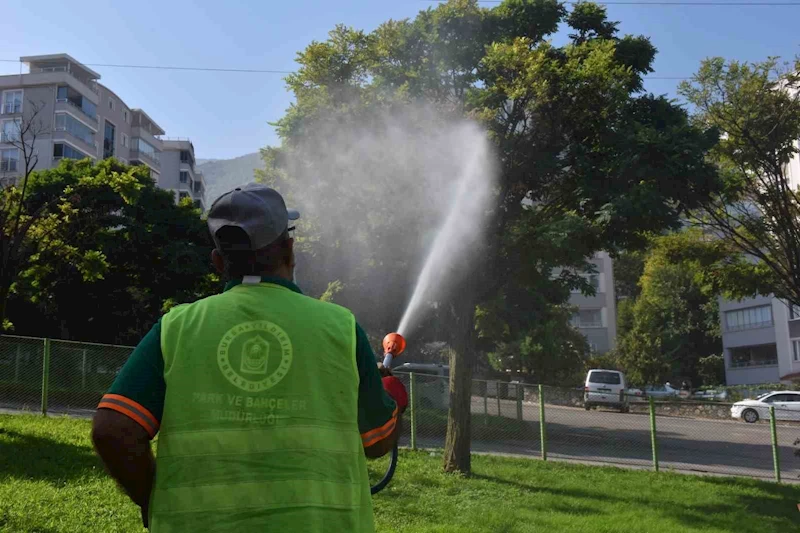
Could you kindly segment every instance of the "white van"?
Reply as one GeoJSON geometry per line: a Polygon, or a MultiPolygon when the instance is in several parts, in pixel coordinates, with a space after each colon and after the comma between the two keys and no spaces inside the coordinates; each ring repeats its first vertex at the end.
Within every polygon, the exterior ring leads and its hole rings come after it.
{"type": "Polygon", "coordinates": [[[611,407],[618,409],[622,412],[628,412],[629,408],[629,402],[625,392],[626,388],[625,378],[623,373],[615,370],[597,369],[593,369],[588,372],[585,383],[584,394],[584,401],[585,409],[589,410],[594,407],[604,406],[611,407]]]}
{"type": "MultiPolygon", "coordinates": [[[[405,363],[392,368],[393,373],[400,374],[415,373],[415,386],[416,406],[427,409],[449,409],[449,366],[439,364],[405,363]]],[[[408,379],[403,379],[404,382],[408,388],[408,379]]]]}

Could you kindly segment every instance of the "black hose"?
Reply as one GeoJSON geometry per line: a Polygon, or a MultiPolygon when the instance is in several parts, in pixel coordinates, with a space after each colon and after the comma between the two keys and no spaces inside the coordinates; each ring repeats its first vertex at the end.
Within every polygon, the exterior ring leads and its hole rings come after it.
{"type": "Polygon", "coordinates": [[[398,457],[398,444],[396,441],[392,450],[389,467],[383,478],[375,485],[371,487],[371,493],[372,495],[376,494],[386,487],[393,477],[397,465],[398,457]]]}

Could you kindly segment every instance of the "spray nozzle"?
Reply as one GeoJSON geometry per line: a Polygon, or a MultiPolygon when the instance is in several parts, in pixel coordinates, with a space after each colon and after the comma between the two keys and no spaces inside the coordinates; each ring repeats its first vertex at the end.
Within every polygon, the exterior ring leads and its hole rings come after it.
{"type": "Polygon", "coordinates": [[[398,333],[391,333],[386,335],[383,340],[384,356],[383,366],[388,369],[391,368],[392,359],[400,355],[406,349],[406,341],[403,336],[398,333]]]}

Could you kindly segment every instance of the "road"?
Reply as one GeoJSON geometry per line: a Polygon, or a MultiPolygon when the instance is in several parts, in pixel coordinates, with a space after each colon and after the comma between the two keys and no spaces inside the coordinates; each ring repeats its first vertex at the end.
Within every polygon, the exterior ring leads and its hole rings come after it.
{"type": "MultiPolygon", "coordinates": [[[[767,423],[748,424],[738,421],[683,418],[659,416],[657,422],[659,461],[661,470],[744,476],[766,479],[774,479],[770,429],[767,423]]],[[[649,415],[619,412],[546,405],[547,458],[592,463],[602,463],[634,467],[652,467],[652,453],[649,415]]],[[[473,397],[472,407],[474,424],[472,449],[477,452],[490,452],[540,457],[539,417],[538,405],[523,403],[523,424],[517,423],[517,402],[502,400],[499,407],[499,415],[509,419],[510,430],[493,432],[491,428],[502,426],[502,420],[490,419],[488,427],[480,428],[484,412],[483,397],[473,397]]],[[[800,438],[800,425],[779,423],[777,427],[782,478],[788,482],[800,482],[800,457],[795,457],[793,443],[800,438]]],[[[442,447],[443,439],[438,430],[433,436],[428,426],[428,434],[418,431],[418,447],[442,447]]],[[[487,407],[490,417],[498,416],[497,399],[489,399],[487,407]]]]}
{"type": "MultiPolygon", "coordinates": [[[[770,429],[767,423],[748,424],[738,421],[699,419],[658,416],[657,421],[659,460],[661,470],[743,476],[767,479],[774,479],[770,429]]],[[[599,463],[642,468],[652,468],[649,416],[645,414],[598,410],[586,411],[581,408],[546,405],[546,426],[548,458],[589,463],[599,463]]],[[[517,405],[515,401],[490,399],[487,404],[490,425],[485,425],[483,397],[473,397],[473,451],[540,457],[539,409],[537,404],[523,403],[523,425],[517,421],[517,405]]],[[[782,479],[787,482],[800,482],[800,457],[795,457],[793,443],[800,438],[800,425],[778,423],[778,433],[782,479]]],[[[424,448],[441,448],[444,444],[445,425],[443,411],[434,424],[419,419],[417,445],[424,448]]],[[[81,417],[91,415],[92,411],[51,405],[49,412],[81,417]]],[[[22,405],[1,404],[0,413],[20,412],[22,405]]],[[[405,434],[400,444],[409,445],[409,416],[406,412],[405,434]]],[[[26,406],[36,412],[38,405],[26,406]]]]}

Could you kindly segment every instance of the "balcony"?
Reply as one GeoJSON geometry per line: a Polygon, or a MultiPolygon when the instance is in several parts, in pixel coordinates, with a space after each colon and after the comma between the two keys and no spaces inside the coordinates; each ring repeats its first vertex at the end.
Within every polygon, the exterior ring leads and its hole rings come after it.
{"type": "Polygon", "coordinates": [[[734,348],[730,349],[730,358],[728,368],[754,368],[759,367],[774,366],[778,364],[778,358],[777,349],[775,344],[753,346],[734,348]]]}
{"type": "Polygon", "coordinates": [[[155,152],[155,154],[151,154],[145,151],[141,151],[135,148],[131,148],[130,153],[130,161],[139,161],[143,162],[149,166],[154,170],[160,170],[160,161],[159,152],[155,152]]]}
{"type": "Polygon", "coordinates": [[[66,141],[72,144],[76,148],[82,152],[93,158],[97,158],[98,148],[98,143],[95,141],[90,142],[82,137],[76,135],[65,129],[60,129],[56,128],[53,132],[53,141],[66,141]]]}
{"type": "Polygon", "coordinates": [[[60,73],[65,73],[75,80],[81,83],[91,91],[98,95],[100,94],[99,89],[95,80],[82,78],[72,72],[69,66],[53,66],[55,67],[37,68],[32,68],[29,73],[33,74],[60,73]]]}
{"type": "Polygon", "coordinates": [[[98,122],[97,118],[90,115],[84,110],[80,104],[68,99],[57,99],[56,104],[55,111],[67,111],[76,112],[79,117],[89,123],[96,129],[98,126],[98,122]]]}
{"type": "Polygon", "coordinates": [[[21,138],[18,133],[12,133],[10,134],[6,132],[0,132],[0,143],[15,143],[20,142],[21,138]]]}
{"type": "Polygon", "coordinates": [[[17,172],[19,169],[19,161],[14,159],[9,160],[4,160],[0,161],[0,172],[17,172]]]}

